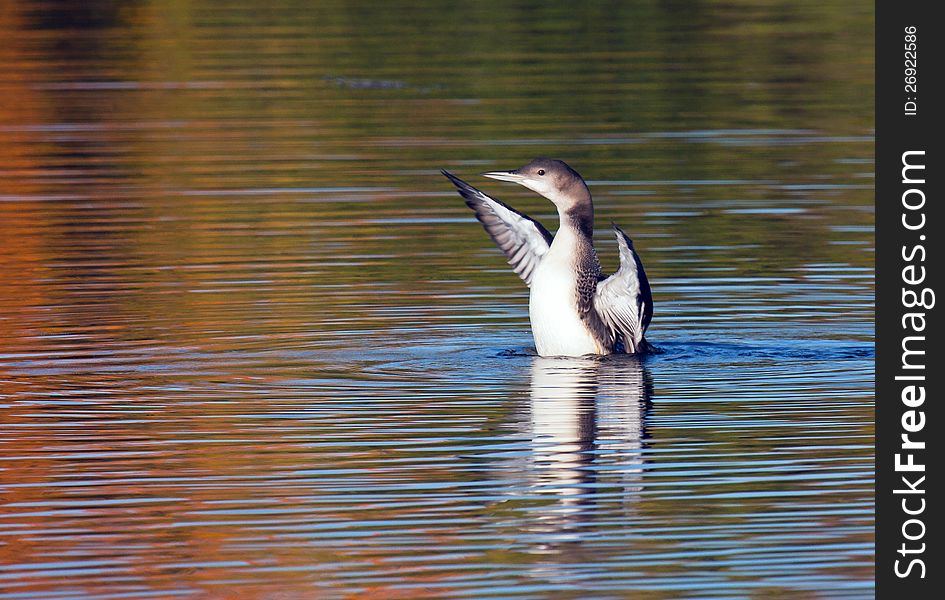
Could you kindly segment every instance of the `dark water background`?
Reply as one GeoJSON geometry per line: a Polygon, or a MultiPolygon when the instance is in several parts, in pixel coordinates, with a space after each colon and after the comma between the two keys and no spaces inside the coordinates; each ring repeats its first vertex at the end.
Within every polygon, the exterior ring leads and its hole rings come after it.
{"type": "Polygon", "coordinates": [[[566,2],[231,2],[4,2],[0,13],[0,598],[520,598],[871,597],[873,569],[873,4],[851,1],[566,2]],[[481,171],[516,167],[541,154],[565,159],[588,179],[597,204],[599,252],[607,270],[616,266],[616,246],[605,227],[615,220],[635,238],[654,288],[656,314],[648,337],[665,351],[648,359],[552,360],[531,356],[526,291],[437,169],[446,167],[554,227],[552,206],[524,189],[476,177],[481,171]]]}

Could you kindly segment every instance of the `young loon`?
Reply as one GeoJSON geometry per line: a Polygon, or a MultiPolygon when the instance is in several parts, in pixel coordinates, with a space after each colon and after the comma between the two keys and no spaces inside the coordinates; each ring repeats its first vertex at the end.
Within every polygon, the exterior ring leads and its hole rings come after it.
{"type": "Polygon", "coordinates": [[[487,232],[508,258],[509,263],[530,288],[529,314],[537,352],[542,356],[575,356],[621,352],[633,354],[647,352],[652,348],[643,337],[653,315],[651,291],[643,266],[630,238],[614,224],[619,249],[620,268],[608,278],[604,276],[593,245],[593,207],[591,195],[582,177],[563,161],[540,158],[517,170],[482,173],[485,177],[518,183],[550,200],[558,209],[560,227],[554,236],[538,222],[487,195],[446,171],[441,171],[456,187],[487,232]]]}

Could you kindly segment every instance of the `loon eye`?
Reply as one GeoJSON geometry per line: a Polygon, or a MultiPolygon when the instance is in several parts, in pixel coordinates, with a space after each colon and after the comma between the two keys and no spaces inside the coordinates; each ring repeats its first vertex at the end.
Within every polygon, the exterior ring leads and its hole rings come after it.
{"type": "Polygon", "coordinates": [[[546,173],[545,172],[543,169],[539,169],[538,171],[538,175],[541,176],[542,176],[546,173]]]}

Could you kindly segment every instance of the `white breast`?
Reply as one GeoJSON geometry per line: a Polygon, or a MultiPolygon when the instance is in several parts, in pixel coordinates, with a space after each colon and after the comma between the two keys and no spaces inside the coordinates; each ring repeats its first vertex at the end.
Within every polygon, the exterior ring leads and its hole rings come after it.
{"type": "Polygon", "coordinates": [[[574,261],[574,243],[569,234],[559,230],[552,247],[537,266],[531,283],[529,308],[531,325],[537,352],[542,356],[577,356],[605,353],[581,319],[577,309],[577,285],[574,261]]]}

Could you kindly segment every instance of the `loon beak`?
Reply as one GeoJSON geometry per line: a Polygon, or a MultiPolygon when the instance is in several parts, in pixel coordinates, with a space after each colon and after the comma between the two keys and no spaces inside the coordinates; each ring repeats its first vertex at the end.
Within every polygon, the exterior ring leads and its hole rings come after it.
{"type": "Polygon", "coordinates": [[[517,183],[521,184],[527,177],[515,171],[496,171],[492,172],[485,172],[480,175],[497,180],[517,183]]]}

